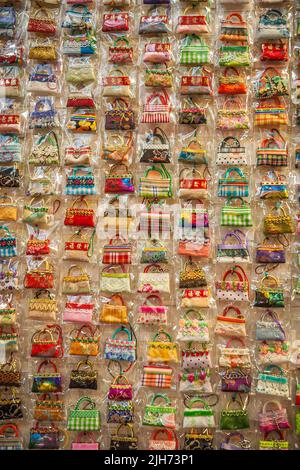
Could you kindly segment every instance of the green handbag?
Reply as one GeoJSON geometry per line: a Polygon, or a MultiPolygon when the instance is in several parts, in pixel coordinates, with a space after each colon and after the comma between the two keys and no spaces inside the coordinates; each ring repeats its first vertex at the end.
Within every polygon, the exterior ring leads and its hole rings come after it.
{"type": "Polygon", "coordinates": [[[249,66],[251,61],[250,60],[249,46],[241,46],[232,45],[228,46],[220,46],[219,65],[222,66],[228,67],[232,66],[234,67],[241,66],[249,66]]]}
{"type": "Polygon", "coordinates": [[[209,47],[202,38],[194,34],[187,35],[183,41],[180,53],[180,65],[198,65],[207,64],[211,62],[209,55],[209,47]]]}
{"type": "Polygon", "coordinates": [[[154,394],[150,403],[146,405],[145,410],[143,421],[143,425],[164,427],[174,429],[176,420],[176,407],[172,406],[170,400],[167,395],[163,394],[154,394]],[[155,403],[160,399],[164,401],[163,405],[155,403]]]}
{"type": "Polygon", "coordinates": [[[91,398],[84,396],[78,400],[74,409],[70,411],[67,423],[67,429],[70,431],[96,431],[100,430],[100,426],[101,422],[100,417],[100,412],[95,409],[96,404],[91,398]],[[80,406],[85,402],[86,403],[84,408],[80,410],[80,406]],[[89,405],[89,409],[85,408],[89,405]]]}
{"type": "Polygon", "coordinates": [[[223,207],[221,213],[221,226],[242,227],[248,227],[252,226],[252,220],[251,209],[249,205],[240,197],[233,196],[228,198],[226,203],[223,207]],[[242,204],[233,206],[231,203],[234,200],[240,200],[242,204]]]}
{"type": "Polygon", "coordinates": [[[295,430],[297,435],[299,436],[300,434],[300,413],[296,413],[295,430]]]}
{"type": "Polygon", "coordinates": [[[227,403],[226,408],[221,412],[220,427],[221,430],[233,430],[246,429],[250,427],[248,411],[245,409],[249,400],[247,398],[244,403],[239,395],[239,399],[235,399],[233,394],[231,399],[227,403]],[[230,409],[230,407],[235,404],[238,404],[238,409],[230,409]]]}

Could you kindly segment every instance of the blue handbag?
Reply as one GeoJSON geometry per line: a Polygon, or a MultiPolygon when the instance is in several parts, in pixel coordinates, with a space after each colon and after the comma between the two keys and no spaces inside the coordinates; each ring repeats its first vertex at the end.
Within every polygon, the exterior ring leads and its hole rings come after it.
{"type": "Polygon", "coordinates": [[[117,361],[123,361],[134,362],[136,359],[136,340],[132,338],[132,331],[122,326],[122,327],[116,329],[112,337],[107,339],[105,344],[104,357],[105,359],[117,361]],[[126,333],[127,337],[126,339],[120,339],[116,336],[123,332],[126,333]]]}
{"type": "MultiPolygon", "coordinates": [[[[11,30],[15,28],[16,22],[16,18],[15,11],[14,7],[1,7],[0,10],[0,29],[3,30],[11,30]]],[[[0,31],[1,35],[3,31],[0,31]]]]}
{"type": "Polygon", "coordinates": [[[0,237],[0,257],[13,257],[17,255],[16,241],[16,237],[12,234],[7,226],[0,226],[0,233],[5,233],[3,234],[5,235],[0,237]]]}
{"type": "Polygon", "coordinates": [[[29,120],[29,129],[37,129],[52,128],[57,126],[57,122],[56,117],[57,113],[54,108],[54,104],[52,99],[48,98],[41,98],[36,102],[34,110],[30,115],[29,120]]]}

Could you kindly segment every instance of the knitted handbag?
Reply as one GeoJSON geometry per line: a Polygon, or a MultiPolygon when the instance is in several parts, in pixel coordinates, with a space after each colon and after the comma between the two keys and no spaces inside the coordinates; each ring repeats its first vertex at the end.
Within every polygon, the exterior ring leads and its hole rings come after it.
{"type": "Polygon", "coordinates": [[[167,68],[167,64],[165,63],[160,66],[160,64],[154,64],[152,69],[146,67],[145,74],[145,87],[158,87],[171,88],[173,85],[173,77],[171,69],[167,68]]]}
{"type": "Polygon", "coordinates": [[[249,197],[249,183],[248,179],[240,168],[236,167],[229,167],[225,172],[224,176],[221,178],[219,178],[218,185],[218,196],[221,197],[249,197]]]}
{"type": "Polygon", "coordinates": [[[221,214],[221,226],[243,227],[247,227],[252,226],[252,219],[251,208],[242,198],[238,197],[228,197],[226,204],[222,207],[221,214]],[[232,201],[240,200],[242,202],[238,205],[232,205],[232,201]]]}
{"type": "Polygon", "coordinates": [[[247,276],[243,268],[239,265],[235,265],[225,271],[221,281],[216,281],[215,285],[216,289],[216,295],[217,299],[221,300],[234,301],[249,301],[249,281],[247,276]],[[230,280],[228,279],[229,275],[232,279],[230,280]]]}
{"type": "Polygon", "coordinates": [[[141,117],[141,123],[170,123],[170,114],[171,110],[170,99],[165,90],[161,93],[157,92],[153,93],[147,97],[146,102],[143,106],[143,109],[141,117]]]}
{"type": "Polygon", "coordinates": [[[247,129],[250,127],[250,123],[248,115],[246,108],[243,108],[243,104],[241,100],[234,96],[229,96],[224,100],[222,108],[219,109],[217,113],[217,120],[216,125],[218,129],[225,130],[247,129]]]}
{"type": "Polygon", "coordinates": [[[204,67],[192,67],[189,71],[187,75],[182,75],[180,83],[180,93],[183,95],[213,95],[212,78],[212,74],[209,70],[204,67]]]}
{"type": "Polygon", "coordinates": [[[257,148],[256,153],[257,166],[288,167],[288,151],[287,144],[285,140],[282,136],[278,129],[272,129],[270,132],[270,137],[263,139],[259,147],[257,148]]]}
{"type": "Polygon", "coordinates": [[[207,157],[207,152],[206,150],[202,148],[201,144],[198,139],[193,139],[188,142],[188,144],[181,148],[178,158],[178,161],[184,163],[194,163],[207,165],[208,162],[207,157]]]}
{"type": "Polygon", "coordinates": [[[261,99],[268,99],[279,96],[288,96],[288,85],[286,80],[282,76],[280,71],[274,67],[267,67],[262,73],[260,73],[259,78],[255,83],[255,94],[256,98],[261,99]]]}
{"type": "Polygon", "coordinates": [[[242,262],[249,261],[250,257],[249,249],[248,245],[248,241],[244,233],[241,230],[237,229],[233,231],[227,232],[223,238],[221,243],[217,245],[217,261],[226,262],[234,262],[238,263],[242,262]],[[229,238],[234,243],[228,243],[229,238]]]}
{"type": "Polygon", "coordinates": [[[272,395],[277,396],[284,398],[288,398],[290,395],[288,378],[285,371],[279,366],[274,364],[271,364],[264,367],[263,371],[258,374],[258,378],[256,388],[256,392],[268,395],[272,395]]]}
{"type": "Polygon", "coordinates": [[[152,131],[147,135],[145,143],[143,143],[142,148],[142,155],[139,162],[146,163],[170,163],[171,159],[171,152],[170,143],[168,138],[164,131],[160,127],[155,127],[153,131],[152,131]]]}
{"type": "Polygon", "coordinates": [[[218,90],[218,94],[234,95],[247,94],[247,88],[246,79],[244,75],[240,74],[239,70],[235,67],[226,67],[222,75],[219,76],[218,83],[219,83],[218,90]]]}
{"type": "Polygon", "coordinates": [[[218,149],[216,161],[216,165],[222,165],[227,166],[236,165],[240,166],[243,165],[247,165],[247,160],[246,151],[245,147],[241,146],[239,141],[236,137],[230,136],[226,136],[222,141],[218,149]]]}
{"type": "Polygon", "coordinates": [[[172,178],[171,176],[163,164],[159,166],[155,166],[149,167],[146,171],[144,176],[140,178],[138,188],[138,195],[145,198],[158,198],[160,199],[172,197],[172,178]]]}
{"type": "Polygon", "coordinates": [[[266,273],[260,281],[259,287],[255,291],[255,296],[254,305],[255,307],[270,308],[270,307],[277,308],[284,308],[285,304],[284,297],[284,290],[279,283],[277,278],[266,273]]]}
{"type": "Polygon", "coordinates": [[[96,409],[96,403],[89,397],[85,396],[80,398],[77,402],[74,409],[70,411],[67,421],[67,427],[68,431],[99,431],[101,423],[99,410],[96,409]],[[85,404],[83,408],[81,409],[82,404],[85,404]]]}
{"type": "Polygon", "coordinates": [[[206,43],[201,37],[195,34],[187,34],[183,40],[180,51],[180,56],[179,60],[181,65],[200,65],[207,64],[211,62],[209,46],[206,43]]]}

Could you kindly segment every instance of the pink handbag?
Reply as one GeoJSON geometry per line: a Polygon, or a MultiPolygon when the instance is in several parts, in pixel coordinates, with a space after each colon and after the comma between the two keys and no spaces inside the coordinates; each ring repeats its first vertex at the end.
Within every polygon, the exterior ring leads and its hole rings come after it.
{"type": "Polygon", "coordinates": [[[63,315],[63,322],[72,322],[91,323],[93,318],[94,304],[90,301],[91,297],[89,296],[84,298],[81,296],[77,296],[75,300],[67,301],[65,305],[65,309],[63,315]]]}
{"type": "Polygon", "coordinates": [[[76,441],[71,443],[71,450],[88,450],[86,451],[95,450],[99,450],[99,443],[95,441],[95,436],[90,432],[81,432],[79,433],[78,433],[76,441]],[[90,439],[90,442],[81,442],[82,438],[90,439]]]}
{"type": "Polygon", "coordinates": [[[288,429],[291,427],[288,420],[287,411],[278,400],[271,400],[264,403],[262,410],[258,417],[259,423],[259,427],[260,431],[264,433],[273,431],[278,430],[288,429]],[[271,409],[270,405],[273,405],[271,409]]]}
{"type": "Polygon", "coordinates": [[[142,324],[148,324],[152,325],[154,324],[167,325],[167,315],[168,307],[164,306],[161,297],[155,294],[151,295],[147,296],[142,306],[140,306],[138,311],[139,315],[137,319],[137,323],[142,324]]]}

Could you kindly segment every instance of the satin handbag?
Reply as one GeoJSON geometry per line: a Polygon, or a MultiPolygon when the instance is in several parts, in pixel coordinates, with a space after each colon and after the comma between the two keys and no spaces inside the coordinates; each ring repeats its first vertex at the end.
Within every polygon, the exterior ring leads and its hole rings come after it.
{"type": "Polygon", "coordinates": [[[243,268],[238,265],[236,265],[227,270],[226,270],[221,280],[215,282],[216,291],[216,295],[217,299],[221,300],[234,301],[249,301],[249,283],[248,278],[243,268]],[[228,279],[229,275],[232,279],[228,279]]]}
{"type": "Polygon", "coordinates": [[[255,291],[254,307],[279,308],[284,308],[285,304],[284,294],[284,290],[276,277],[266,274],[265,274],[260,281],[259,287],[255,291]]]}
{"type": "Polygon", "coordinates": [[[114,378],[114,379],[111,385],[110,385],[107,398],[110,400],[121,401],[132,400],[133,398],[133,389],[132,384],[129,383],[127,378],[123,375],[119,375],[114,378]]]}
{"type": "Polygon", "coordinates": [[[134,188],[133,177],[132,173],[129,172],[128,168],[125,164],[121,163],[117,163],[110,168],[109,174],[105,176],[105,186],[104,190],[106,194],[129,194],[134,192],[134,188]]]}
{"type": "Polygon", "coordinates": [[[145,426],[160,427],[164,428],[175,429],[176,423],[176,414],[177,410],[176,407],[171,404],[171,400],[168,396],[164,394],[157,393],[153,395],[151,400],[149,404],[146,404],[142,424],[145,426]],[[158,405],[158,401],[163,402],[158,405]]]}
{"type": "Polygon", "coordinates": [[[216,164],[219,165],[229,166],[233,166],[237,165],[238,166],[247,165],[247,160],[246,151],[245,147],[241,146],[239,141],[236,137],[228,136],[223,139],[219,146],[217,153],[216,164]]]}
{"type": "Polygon", "coordinates": [[[270,310],[266,310],[261,316],[260,320],[257,320],[256,325],[256,340],[261,341],[270,341],[274,340],[279,341],[284,341],[286,338],[285,332],[277,316],[274,312],[270,310]]]}
{"type": "Polygon", "coordinates": [[[183,412],[183,429],[191,428],[193,429],[198,428],[207,428],[211,429],[216,427],[214,411],[212,409],[205,400],[198,396],[194,396],[187,402],[183,412]]]}
{"type": "Polygon", "coordinates": [[[116,329],[113,334],[111,338],[107,338],[105,343],[104,354],[104,358],[108,360],[117,361],[121,361],[136,362],[136,351],[137,347],[136,340],[133,336],[134,334],[132,330],[123,326],[116,329]],[[127,339],[120,339],[116,337],[123,332],[127,335],[127,339]]]}
{"type": "Polygon", "coordinates": [[[30,15],[27,28],[27,31],[33,33],[45,34],[48,36],[56,34],[57,29],[57,25],[51,14],[48,9],[44,8],[39,8],[41,9],[37,9],[30,15]]]}
{"type": "Polygon", "coordinates": [[[74,409],[70,411],[68,416],[67,423],[67,427],[68,431],[100,431],[101,421],[100,412],[96,408],[96,403],[90,397],[84,396],[79,399],[76,404],[74,409]],[[84,404],[83,408],[80,407],[84,404]]]}
{"type": "Polygon", "coordinates": [[[110,324],[119,323],[128,323],[128,312],[127,307],[124,303],[123,297],[118,294],[113,294],[108,302],[104,303],[102,307],[100,316],[99,321],[105,323],[112,323],[110,324]]]}
{"type": "Polygon", "coordinates": [[[93,356],[97,356],[99,352],[99,335],[96,330],[91,324],[87,323],[74,330],[70,333],[70,340],[69,353],[70,355],[93,356]]]}
{"type": "Polygon", "coordinates": [[[289,385],[289,381],[285,371],[279,366],[274,364],[266,365],[263,370],[258,375],[257,383],[256,388],[256,392],[268,395],[278,396],[283,398],[287,398],[290,396],[289,385]]]}
{"type": "Polygon", "coordinates": [[[88,202],[84,197],[80,197],[73,202],[71,206],[67,208],[65,217],[64,221],[64,225],[68,226],[89,227],[95,227],[96,223],[95,217],[95,213],[94,209],[89,208],[88,202]]]}
{"type": "Polygon", "coordinates": [[[159,42],[149,41],[145,46],[143,57],[143,62],[148,63],[159,64],[163,64],[168,63],[172,60],[171,43],[165,42],[159,42]]]}
{"type": "Polygon", "coordinates": [[[24,281],[24,288],[37,289],[54,289],[54,274],[53,267],[47,259],[43,259],[40,265],[33,269],[29,268],[25,274],[24,281]]]}
{"type": "Polygon", "coordinates": [[[94,367],[93,363],[87,359],[86,361],[79,361],[75,369],[71,369],[69,387],[71,389],[82,389],[97,390],[98,386],[97,385],[98,374],[94,367]]]}
{"type": "Polygon", "coordinates": [[[177,363],[178,359],[177,346],[175,342],[173,342],[172,338],[167,332],[163,330],[159,330],[154,336],[152,341],[147,341],[147,360],[149,363],[158,362],[168,363],[169,362],[173,362],[177,363]]]}
{"type": "Polygon", "coordinates": [[[74,299],[72,297],[66,302],[63,314],[63,322],[86,323],[92,323],[93,319],[93,315],[95,307],[95,305],[92,301],[91,296],[83,296],[83,299],[80,295],[74,299]]]}
{"type": "Polygon", "coordinates": [[[31,391],[33,393],[45,394],[43,393],[62,393],[62,378],[61,373],[57,371],[56,365],[53,361],[49,360],[45,360],[39,364],[37,371],[33,376],[33,379],[31,391]]]}
{"type": "Polygon", "coordinates": [[[278,400],[271,400],[265,402],[260,413],[258,418],[259,422],[259,428],[262,433],[270,432],[278,430],[288,429],[291,427],[288,418],[287,411],[278,400]]]}

